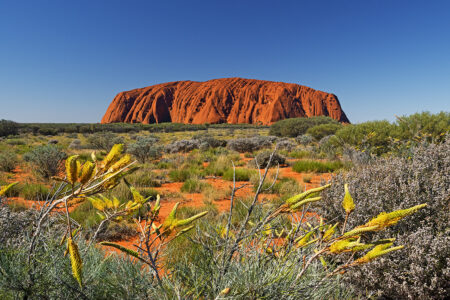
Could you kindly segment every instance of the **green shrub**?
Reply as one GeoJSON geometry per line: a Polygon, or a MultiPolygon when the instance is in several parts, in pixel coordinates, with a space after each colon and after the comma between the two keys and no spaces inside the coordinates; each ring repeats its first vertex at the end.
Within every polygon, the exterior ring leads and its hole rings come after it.
{"type": "MultiPolygon", "coordinates": [[[[253,174],[254,174],[258,171],[241,168],[236,168],[235,171],[235,180],[238,181],[249,181],[252,175],[253,174]]],[[[233,181],[233,169],[230,168],[225,171],[222,178],[223,178],[223,180],[233,181]]]]}
{"type": "Polygon", "coordinates": [[[326,136],[330,135],[334,135],[342,126],[341,124],[337,124],[331,123],[329,124],[323,124],[317,125],[308,129],[306,133],[310,135],[316,139],[317,141],[320,140],[326,136]]]}
{"type": "Polygon", "coordinates": [[[151,137],[139,137],[137,141],[129,146],[127,151],[135,156],[141,163],[145,163],[148,160],[157,159],[162,156],[163,148],[162,146],[157,145],[158,139],[151,137]]]}
{"type": "Polygon", "coordinates": [[[313,153],[309,151],[303,150],[300,150],[296,151],[290,152],[288,156],[294,158],[298,159],[309,158],[314,157],[314,153],[313,153]]]}
{"type": "Polygon", "coordinates": [[[39,174],[46,178],[57,175],[61,169],[63,160],[67,157],[66,153],[62,152],[59,148],[53,145],[43,145],[45,146],[40,146],[31,151],[27,153],[23,156],[26,161],[30,162],[35,165],[34,170],[39,174]]]}
{"type": "Polygon", "coordinates": [[[109,151],[112,147],[113,145],[118,144],[123,144],[124,142],[124,138],[111,132],[100,132],[102,133],[97,133],[90,135],[87,139],[88,142],[92,148],[100,150],[104,150],[109,151]]]}
{"type": "Polygon", "coordinates": [[[322,124],[339,124],[339,122],[329,117],[321,116],[314,116],[316,117],[302,118],[295,118],[287,119],[276,122],[271,125],[269,134],[271,135],[289,137],[296,137],[305,134],[309,128],[322,124]]]}
{"type": "Polygon", "coordinates": [[[3,171],[8,172],[12,172],[16,167],[18,163],[18,159],[17,155],[13,152],[9,151],[5,151],[0,153],[0,170],[3,171]]]}
{"type": "Polygon", "coordinates": [[[398,130],[397,137],[406,140],[411,139],[415,136],[420,134],[431,135],[431,137],[436,138],[440,137],[444,133],[450,132],[450,112],[441,112],[436,114],[432,114],[429,112],[423,112],[421,113],[417,113],[407,116],[398,117],[396,123],[398,130]]]}
{"type": "Polygon", "coordinates": [[[17,135],[19,127],[17,123],[12,121],[2,119],[1,121],[0,119],[0,137],[3,137],[11,135],[17,135]]]}
{"type": "Polygon", "coordinates": [[[326,173],[330,172],[334,172],[339,169],[343,168],[343,163],[339,161],[328,161],[326,162],[310,160],[298,160],[292,167],[293,170],[299,173],[308,172],[326,173]]]}
{"type": "Polygon", "coordinates": [[[196,178],[190,178],[186,180],[181,187],[181,192],[194,193],[199,193],[205,190],[210,185],[204,182],[203,182],[196,178]]]}
{"type": "MultiPolygon", "coordinates": [[[[341,205],[336,199],[343,196],[344,184],[348,184],[352,195],[357,206],[348,224],[349,228],[367,220],[383,211],[391,211],[427,202],[427,207],[410,218],[389,229],[386,233],[389,237],[395,238],[398,245],[407,245],[403,250],[371,263],[346,274],[346,282],[363,293],[367,292],[382,298],[397,299],[447,299],[450,291],[450,245],[449,224],[450,220],[449,207],[450,175],[450,136],[447,140],[441,144],[430,144],[424,143],[412,150],[411,157],[399,157],[377,158],[368,163],[350,171],[333,177],[331,188],[322,194],[323,204],[319,212],[339,222],[343,222],[341,205]]],[[[378,232],[365,238],[376,239],[380,237],[378,232]]]]}
{"type": "Polygon", "coordinates": [[[40,184],[36,184],[30,183],[31,184],[26,184],[21,187],[20,192],[20,196],[28,200],[46,200],[49,195],[50,191],[49,190],[46,186],[40,184]]]}
{"type": "Polygon", "coordinates": [[[277,153],[272,154],[272,151],[264,151],[257,154],[254,160],[250,161],[250,166],[255,167],[255,168],[259,166],[261,169],[265,169],[269,163],[270,158],[272,155],[271,163],[270,162],[270,167],[274,167],[285,164],[286,160],[285,157],[277,153]]]}

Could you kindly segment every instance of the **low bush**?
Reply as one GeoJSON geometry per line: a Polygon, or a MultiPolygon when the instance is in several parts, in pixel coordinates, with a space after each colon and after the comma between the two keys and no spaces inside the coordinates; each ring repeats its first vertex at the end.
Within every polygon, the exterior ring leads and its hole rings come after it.
{"type": "Polygon", "coordinates": [[[38,184],[30,183],[28,184],[24,184],[20,189],[20,196],[28,200],[45,200],[49,197],[50,191],[47,187],[41,184],[38,184]]]}
{"type": "Polygon", "coordinates": [[[268,148],[272,147],[273,143],[276,139],[276,137],[270,136],[256,136],[249,138],[240,138],[229,140],[227,144],[227,147],[232,150],[243,153],[246,152],[252,152],[259,149],[268,148]]]}
{"type": "Polygon", "coordinates": [[[197,178],[188,178],[183,184],[181,187],[181,192],[194,193],[199,193],[205,190],[210,185],[204,182],[203,182],[197,178]]]}
{"type": "Polygon", "coordinates": [[[57,175],[61,169],[63,161],[67,156],[65,152],[61,151],[57,146],[51,145],[43,145],[45,146],[40,146],[31,151],[27,153],[23,156],[24,160],[30,162],[35,166],[34,170],[39,174],[45,178],[57,175]]]}
{"type": "MultiPolygon", "coordinates": [[[[258,171],[242,168],[236,168],[235,171],[235,180],[238,181],[249,181],[252,175],[256,173],[258,171]]],[[[222,177],[223,180],[232,181],[233,181],[233,173],[234,173],[233,169],[230,168],[225,171],[222,177]]]]}
{"type": "Polygon", "coordinates": [[[287,139],[282,139],[276,143],[276,147],[279,151],[280,150],[292,151],[297,145],[293,143],[293,142],[287,139]]]}
{"type": "Polygon", "coordinates": [[[162,155],[163,147],[157,144],[158,139],[151,137],[139,137],[135,143],[129,145],[127,152],[135,156],[139,161],[139,162],[144,163],[149,160],[159,159],[162,155]]]}
{"type": "Polygon", "coordinates": [[[17,167],[18,163],[18,159],[17,155],[13,152],[9,151],[4,151],[0,153],[0,170],[6,172],[11,172],[17,167]]]}
{"type": "Polygon", "coordinates": [[[312,160],[298,160],[292,167],[293,170],[299,173],[308,172],[326,173],[330,172],[334,172],[337,170],[341,169],[343,167],[343,163],[339,161],[329,161],[325,162],[312,160]]]}
{"type": "Polygon", "coordinates": [[[89,146],[95,149],[109,151],[112,147],[113,145],[118,144],[123,144],[125,139],[121,136],[108,131],[104,132],[95,133],[90,135],[89,135],[87,139],[89,146]]]}
{"type": "Polygon", "coordinates": [[[176,141],[165,146],[165,150],[167,153],[171,153],[188,152],[199,148],[201,144],[199,140],[198,140],[192,139],[194,140],[182,140],[176,141]]]}
{"type": "Polygon", "coordinates": [[[171,180],[177,182],[183,182],[190,178],[201,175],[201,170],[193,168],[184,168],[182,169],[175,169],[170,171],[168,175],[171,180]]]}
{"type": "Polygon", "coordinates": [[[81,140],[77,139],[75,139],[69,144],[68,149],[71,149],[78,150],[82,149],[81,140]]]}
{"type": "Polygon", "coordinates": [[[278,121],[271,125],[269,134],[277,136],[290,137],[297,137],[306,133],[308,129],[321,124],[339,124],[339,122],[329,117],[321,116],[317,116],[313,117],[293,118],[278,121]]]}
{"type": "Polygon", "coordinates": [[[326,136],[333,135],[343,126],[340,124],[330,123],[328,124],[322,124],[314,126],[310,128],[305,132],[309,135],[310,135],[318,141],[325,137],[326,136]]]}
{"type": "Polygon", "coordinates": [[[286,161],[285,157],[275,152],[274,154],[272,151],[264,151],[258,154],[257,154],[254,160],[250,161],[249,165],[255,168],[259,166],[261,169],[265,169],[269,163],[269,161],[272,155],[272,157],[270,165],[270,167],[274,167],[285,164],[286,161]]]}
{"type": "MultiPolygon", "coordinates": [[[[348,226],[367,221],[372,216],[384,211],[407,207],[421,203],[428,203],[427,207],[410,219],[388,230],[388,235],[396,239],[396,243],[409,245],[399,253],[395,253],[346,275],[347,281],[356,289],[362,292],[369,291],[372,295],[385,296],[391,299],[445,299],[450,293],[450,238],[449,233],[450,149],[450,137],[443,144],[422,144],[414,149],[410,158],[394,157],[375,159],[348,172],[333,177],[331,189],[322,194],[324,204],[321,209],[321,214],[343,221],[341,216],[342,210],[339,203],[334,200],[342,195],[344,183],[348,183],[357,205],[348,226]]],[[[375,233],[372,237],[376,239],[379,235],[375,233]]]]}
{"type": "Polygon", "coordinates": [[[296,142],[300,144],[305,146],[311,144],[313,141],[313,137],[307,134],[304,134],[300,135],[295,138],[296,142]]]}

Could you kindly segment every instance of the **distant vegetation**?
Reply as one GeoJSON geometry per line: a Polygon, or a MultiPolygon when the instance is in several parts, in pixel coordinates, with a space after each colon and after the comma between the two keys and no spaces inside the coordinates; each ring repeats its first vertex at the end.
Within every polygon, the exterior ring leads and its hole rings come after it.
{"type": "Polygon", "coordinates": [[[324,299],[369,299],[379,297],[399,299],[444,299],[449,293],[448,192],[450,188],[450,114],[446,112],[435,114],[425,112],[397,118],[396,122],[376,121],[344,125],[326,117],[287,119],[268,126],[246,125],[122,124],[21,124],[3,120],[0,126],[0,298],[149,299],[257,299],[261,298],[324,299]],[[144,249],[139,251],[129,242],[138,243],[141,237],[144,249]],[[110,247],[126,256],[116,256],[110,247]]]}

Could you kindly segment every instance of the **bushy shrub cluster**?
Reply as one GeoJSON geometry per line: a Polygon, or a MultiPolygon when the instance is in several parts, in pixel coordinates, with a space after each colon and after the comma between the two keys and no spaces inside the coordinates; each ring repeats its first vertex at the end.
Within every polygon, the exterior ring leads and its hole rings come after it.
{"type": "Polygon", "coordinates": [[[154,137],[139,137],[135,143],[129,145],[127,151],[135,156],[141,163],[145,163],[148,160],[157,159],[161,157],[163,151],[163,147],[157,144],[158,139],[154,137]]]}
{"type": "Polygon", "coordinates": [[[248,138],[239,138],[233,139],[228,141],[227,147],[232,150],[243,153],[246,152],[250,152],[261,149],[266,148],[270,148],[277,138],[273,136],[255,136],[248,138]]]}
{"type": "Polygon", "coordinates": [[[342,128],[342,124],[331,123],[327,123],[329,124],[322,124],[314,126],[310,128],[306,131],[307,134],[315,138],[317,141],[320,140],[326,136],[333,135],[340,129],[342,128]]]}
{"type": "Polygon", "coordinates": [[[300,135],[295,138],[296,142],[300,144],[305,146],[308,145],[313,142],[313,137],[307,134],[304,134],[300,135]]]}
{"type": "Polygon", "coordinates": [[[190,139],[192,140],[179,140],[169,144],[165,146],[165,150],[168,154],[169,153],[188,152],[199,148],[201,143],[200,141],[195,139],[190,139]]]}
{"type": "Polygon", "coordinates": [[[95,149],[109,151],[112,147],[113,145],[118,144],[123,144],[124,142],[124,138],[113,133],[108,131],[109,132],[101,132],[90,135],[89,135],[87,139],[90,146],[91,147],[95,149]]]}
{"type": "Polygon", "coordinates": [[[333,218],[341,219],[342,209],[335,199],[342,196],[344,183],[348,183],[357,206],[348,226],[352,226],[365,221],[383,211],[390,211],[415,205],[421,203],[428,203],[427,207],[412,218],[388,230],[388,235],[396,238],[396,243],[408,245],[401,253],[395,253],[348,274],[348,282],[361,291],[368,291],[394,299],[445,299],[450,293],[450,241],[449,230],[450,220],[449,207],[450,175],[450,137],[443,144],[423,144],[414,149],[411,158],[392,157],[384,159],[376,159],[349,172],[334,177],[331,188],[323,194],[324,203],[322,213],[333,218]]]}
{"type": "Polygon", "coordinates": [[[270,167],[276,167],[276,166],[285,164],[286,160],[285,157],[277,153],[276,152],[272,154],[272,151],[264,151],[262,152],[257,154],[255,158],[256,159],[251,160],[249,164],[250,166],[255,167],[259,166],[261,168],[266,168],[269,162],[271,156],[272,155],[272,159],[271,160],[270,167]]]}
{"type": "Polygon", "coordinates": [[[299,173],[306,172],[314,172],[323,173],[334,172],[339,169],[343,167],[343,163],[339,161],[329,161],[325,162],[312,160],[298,160],[292,167],[293,170],[299,173]]]}
{"type": "Polygon", "coordinates": [[[9,151],[4,151],[0,153],[0,170],[3,171],[7,172],[11,172],[16,168],[18,163],[18,159],[17,155],[13,152],[9,151]]]}
{"type": "Polygon", "coordinates": [[[57,175],[61,169],[63,160],[67,157],[66,153],[60,150],[57,146],[51,145],[43,145],[45,146],[40,146],[29,152],[28,152],[23,156],[24,160],[30,162],[35,165],[35,171],[39,174],[46,178],[57,175]]]}
{"type": "Polygon", "coordinates": [[[69,144],[68,149],[71,149],[78,150],[82,149],[81,140],[79,139],[75,139],[69,144]]]}
{"type": "Polygon", "coordinates": [[[5,137],[11,135],[17,135],[19,127],[17,123],[12,121],[2,119],[1,121],[0,119],[0,137],[5,137]]]}
{"type": "Polygon", "coordinates": [[[292,151],[297,145],[288,139],[280,139],[276,144],[276,148],[279,150],[281,150],[292,151]]]}
{"type": "Polygon", "coordinates": [[[296,137],[305,134],[309,128],[322,124],[339,124],[339,122],[329,117],[321,116],[316,116],[314,117],[292,118],[279,121],[272,124],[270,128],[270,134],[275,136],[296,137]]]}

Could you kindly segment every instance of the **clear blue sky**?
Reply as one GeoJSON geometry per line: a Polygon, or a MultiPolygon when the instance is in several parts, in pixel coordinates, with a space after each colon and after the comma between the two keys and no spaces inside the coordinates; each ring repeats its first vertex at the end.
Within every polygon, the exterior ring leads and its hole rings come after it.
{"type": "Polygon", "coordinates": [[[0,118],[10,119],[20,122],[99,122],[115,94],[122,91],[168,81],[187,80],[204,80],[227,77],[240,77],[297,83],[336,94],[345,112],[352,122],[380,119],[394,120],[394,116],[426,110],[433,112],[450,111],[450,1],[402,1],[396,0],[264,1],[213,1],[131,1],[81,1],[0,0],[0,118]]]}

